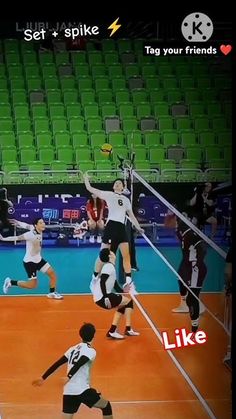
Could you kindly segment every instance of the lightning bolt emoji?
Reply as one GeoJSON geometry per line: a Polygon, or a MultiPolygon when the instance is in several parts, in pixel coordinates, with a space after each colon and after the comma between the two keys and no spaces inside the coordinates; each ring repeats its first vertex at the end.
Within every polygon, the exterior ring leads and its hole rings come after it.
{"type": "Polygon", "coordinates": [[[117,24],[117,23],[119,19],[118,17],[108,28],[108,29],[112,29],[112,31],[110,35],[110,38],[121,26],[121,24],[117,24]]]}

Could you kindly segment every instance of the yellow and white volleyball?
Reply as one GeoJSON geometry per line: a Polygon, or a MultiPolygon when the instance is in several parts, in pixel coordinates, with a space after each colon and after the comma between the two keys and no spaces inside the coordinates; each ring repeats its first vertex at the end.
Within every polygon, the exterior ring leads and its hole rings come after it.
{"type": "Polygon", "coordinates": [[[100,148],[101,153],[105,156],[110,156],[112,153],[112,145],[108,143],[104,143],[100,148]]]}

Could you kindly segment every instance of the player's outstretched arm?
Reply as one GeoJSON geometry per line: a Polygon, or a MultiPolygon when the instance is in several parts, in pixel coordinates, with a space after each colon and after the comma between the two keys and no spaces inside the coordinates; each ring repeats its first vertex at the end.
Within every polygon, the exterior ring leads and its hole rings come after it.
{"type": "Polygon", "coordinates": [[[144,232],[144,231],[140,225],[133,212],[132,209],[129,209],[127,212],[132,223],[134,225],[138,232],[140,232],[142,235],[144,232]]]}
{"type": "Polygon", "coordinates": [[[64,355],[53,364],[48,368],[42,376],[42,377],[33,381],[32,384],[34,386],[39,386],[43,385],[44,381],[55,371],[62,365],[66,363],[67,363],[68,360],[66,356],[64,355]]]}
{"type": "Polygon", "coordinates": [[[103,199],[104,199],[104,191],[102,191],[91,186],[89,179],[89,177],[86,173],[84,174],[83,175],[83,176],[86,188],[90,193],[96,195],[98,198],[103,199]]]}
{"type": "Polygon", "coordinates": [[[14,236],[3,237],[0,233],[0,239],[1,241],[10,242],[20,241],[24,241],[25,239],[24,235],[14,236]]]}

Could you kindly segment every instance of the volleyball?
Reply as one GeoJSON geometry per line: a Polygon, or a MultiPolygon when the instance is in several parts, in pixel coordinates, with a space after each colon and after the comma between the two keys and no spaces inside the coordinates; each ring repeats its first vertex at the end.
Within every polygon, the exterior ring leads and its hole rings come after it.
{"type": "Polygon", "coordinates": [[[108,143],[104,143],[100,148],[101,153],[106,156],[110,156],[112,152],[112,145],[108,143]]]}

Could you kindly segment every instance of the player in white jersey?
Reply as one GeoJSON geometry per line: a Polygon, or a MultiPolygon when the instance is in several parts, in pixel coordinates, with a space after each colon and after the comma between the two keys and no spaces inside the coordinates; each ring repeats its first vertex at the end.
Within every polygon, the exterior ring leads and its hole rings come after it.
{"type": "Polygon", "coordinates": [[[90,284],[90,288],[92,292],[94,301],[98,306],[104,309],[108,309],[117,308],[113,318],[112,324],[106,335],[108,337],[116,339],[124,339],[124,336],[117,332],[117,329],[122,315],[125,315],[126,324],[125,335],[130,336],[137,336],[140,334],[131,328],[131,319],[133,308],[133,300],[129,297],[119,294],[125,292],[129,292],[130,284],[126,285],[125,290],[120,287],[116,279],[115,263],[116,257],[114,253],[106,247],[100,251],[99,258],[104,263],[100,275],[95,278],[93,278],[90,284]],[[120,293],[118,294],[114,293],[113,289],[120,293]]]}
{"type": "Polygon", "coordinates": [[[95,359],[96,355],[95,349],[91,347],[91,343],[94,337],[96,331],[94,326],[89,323],[85,323],[80,329],[79,333],[82,340],[82,342],[69,348],[61,358],[57,361],[44,373],[40,379],[35,380],[32,384],[35,386],[41,386],[48,377],[58,368],[67,362],[67,374],[68,380],[64,386],[63,397],[63,418],[73,418],[82,403],[90,408],[94,407],[100,409],[105,419],[113,419],[111,404],[106,400],[96,390],[90,387],[90,371],[92,363],[95,359]]]}
{"type": "MultiPolygon", "coordinates": [[[[123,260],[123,266],[126,278],[126,283],[131,283],[131,265],[129,247],[129,243],[126,231],[125,223],[127,214],[135,227],[140,233],[144,232],[133,213],[130,201],[123,193],[125,185],[123,179],[116,179],[113,185],[113,192],[109,191],[104,191],[91,187],[88,176],[84,173],[84,179],[87,190],[96,196],[106,201],[108,208],[108,216],[102,240],[102,244],[101,248],[110,248],[115,253],[116,253],[118,246],[121,252],[123,260]]],[[[102,267],[101,260],[98,258],[95,264],[94,276],[96,277],[100,272],[102,267]]]]}
{"type": "Polygon", "coordinates": [[[23,288],[32,289],[37,287],[37,271],[41,271],[49,276],[50,284],[50,290],[46,297],[56,299],[61,299],[64,297],[55,291],[57,279],[55,272],[48,262],[42,258],[41,254],[42,240],[42,234],[46,227],[43,219],[37,218],[32,225],[22,222],[15,220],[12,221],[17,226],[31,231],[17,236],[2,237],[0,234],[0,240],[8,242],[22,241],[26,241],[26,252],[23,261],[24,267],[28,276],[28,281],[14,280],[10,278],[6,278],[4,282],[3,288],[3,292],[6,294],[11,286],[17,286],[23,288]]]}

